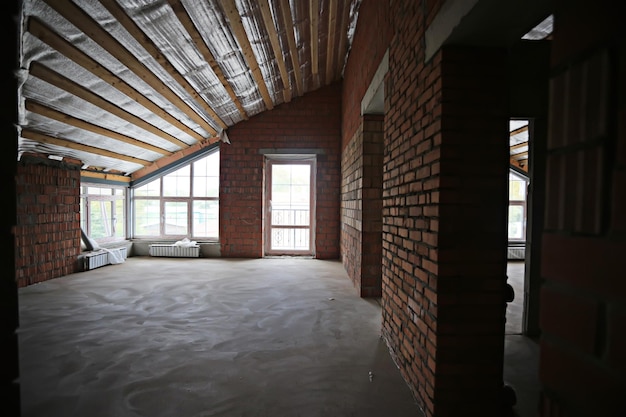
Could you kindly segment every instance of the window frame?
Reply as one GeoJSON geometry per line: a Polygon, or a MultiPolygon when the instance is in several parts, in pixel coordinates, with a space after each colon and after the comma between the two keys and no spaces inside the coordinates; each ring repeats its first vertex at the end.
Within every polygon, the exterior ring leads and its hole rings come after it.
{"type": "MultiPolygon", "coordinates": [[[[510,223],[507,219],[507,238],[509,242],[521,243],[526,241],[527,225],[527,206],[528,194],[529,178],[526,177],[511,169],[509,172],[509,186],[508,197],[509,195],[508,207],[517,206],[522,207],[522,215],[523,219],[522,224],[522,238],[514,238],[510,237],[508,230],[508,226],[510,223]],[[517,181],[523,181],[525,186],[524,193],[524,200],[511,199],[510,192],[510,182],[512,181],[511,176],[515,176],[517,181]]],[[[508,212],[507,217],[508,219],[508,212]]]]}
{"type": "MultiPolygon", "coordinates": [[[[219,185],[216,196],[194,196],[194,181],[200,177],[195,175],[195,164],[205,158],[209,158],[217,153],[217,160],[219,165],[219,147],[214,149],[175,167],[160,175],[143,182],[136,186],[131,186],[131,213],[132,223],[131,227],[133,239],[144,240],[179,240],[183,238],[189,238],[196,241],[203,241],[208,242],[219,241],[219,185]],[[215,231],[215,235],[200,235],[194,228],[194,201],[212,201],[217,202],[217,227],[215,231]],[[151,201],[159,201],[159,221],[158,234],[137,234],[137,216],[136,212],[138,200],[151,201]],[[183,234],[179,233],[166,234],[166,214],[165,210],[166,204],[172,202],[185,202],[187,206],[187,216],[186,229],[187,233],[183,234]],[[165,196],[164,182],[164,178],[168,175],[172,174],[189,166],[189,191],[187,196],[165,196]],[[137,196],[136,191],[140,188],[152,183],[156,181],[159,181],[158,187],[159,195],[149,196],[137,196]]],[[[219,183],[219,166],[217,178],[219,183]]]]}
{"type": "Polygon", "coordinates": [[[81,181],[80,186],[80,209],[79,207],[81,229],[91,238],[100,244],[105,244],[127,240],[128,233],[127,202],[128,198],[127,187],[118,185],[106,184],[101,184],[85,181],[81,181]],[[105,237],[95,237],[92,235],[93,229],[91,214],[91,203],[97,201],[111,202],[111,212],[110,227],[113,234],[105,237]],[[123,201],[121,212],[123,219],[121,222],[113,222],[113,218],[117,214],[115,201],[123,201]],[[89,188],[108,189],[112,191],[111,195],[105,194],[89,194],[89,188]],[[124,229],[121,237],[115,235],[116,225],[121,225],[124,229]],[[121,190],[122,194],[116,194],[114,190],[121,190]]]}

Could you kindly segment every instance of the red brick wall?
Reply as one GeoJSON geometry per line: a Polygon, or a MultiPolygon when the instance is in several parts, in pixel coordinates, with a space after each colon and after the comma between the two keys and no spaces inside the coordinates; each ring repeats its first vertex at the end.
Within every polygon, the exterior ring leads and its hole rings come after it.
{"type": "Polygon", "coordinates": [[[348,275],[359,292],[361,287],[362,261],[362,253],[363,249],[362,240],[362,202],[363,160],[363,132],[361,126],[352,139],[343,150],[342,155],[341,227],[341,256],[344,267],[348,275]]]}
{"type": "Polygon", "coordinates": [[[342,97],[342,149],[346,147],[353,138],[362,122],[361,117],[361,102],[384,55],[387,50],[393,34],[392,18],[390,0],[363,0],[359,8],[358,22],[356,27],[348,61],[344,73],[342,97]]]}
{"type": "Polygon", "coordinates": [[[541,414],[546,417],[583,416],[595,415],[609,416],[626,415],[622,394],[626,383],[626,282],[622,259],[626,250],[626,90],[626,44],[622,23],[616,12],[617,2],[608,1],[557,1],[555,30],[552,51],[552,77],[550,83],[550,120],[547,163],[545,223],[542,246],[542,276],[545,280],[541,295],[540,322],[542,332],[540,366],[540,377],[543,388],[541,414]]]}
{"type": "MultiPolygon", "coordinates": [[[[423,33],[427,20],[431,20],[442,2],[390,2],[388,14],[396,31],[389,49],[389,70],[385,83],[386,114],[384,121],[383,218],[383,334],[400,369],[427,416],[470,415],[497,415],[502,376],[502,362],[504,335],[504,289],[506,265],[506,194],[508,156],[507,141],[508,129],[506,69],[507,57],[502,50],[448,49],[424,64],[423,33]]],[[[344,147],[353,138],[362,94],[369,84],[369,68],[375,69],[380,61],[374,58],[377,43],[373,42],[373,52],[359,43],[358,29],[346,72],[344,99],[344,147]]],[[[385,28],[376,27],[378,17],[363,24],[373,33],[385,33],[385,28]]]]}
{"type": "Polygon", "coordinates": [[[317,156],[315,252],[318,259],[335,259],[339,257],[339,212],[341,123],[341,83],[336,83],[277,107],[236,125],[227,131],[231,144],[220,145],[221,178],[220,183],[220,233],[221,253],[222,257],[263,257],[263,202],[264,156],[258,152],[262,149],[316,149],[323,152],[317,156]]]}
{"type": "Polygon", "coordinates": [[[342,259],[347,272],[362,297],[380,297],[382,292],[381,266],[382,258],[382,171],[383,149],[383,115],[366,115],[361,126],[342,154],[342,207],[341,218],[342,226],[341,243],[342,259]]]}
{"type": "Polygon", "coordinates": [[[79,271],[77,260],[80,251],[81,232],[80,227],[80,165],[54,161],[38,156],[23,155],[18,165],[16,178],[17,220],[15,231],[16,253],[16,277],[19,288],[79,271]]]}

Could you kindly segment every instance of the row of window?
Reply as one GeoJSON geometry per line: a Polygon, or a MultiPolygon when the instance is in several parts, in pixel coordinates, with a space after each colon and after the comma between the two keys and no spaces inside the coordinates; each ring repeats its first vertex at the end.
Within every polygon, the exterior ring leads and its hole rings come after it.
{"type": "Polygon", "coordinates": [[[137,238],[154,238],[175,239],[190,237],[195,240],[212,240],[218,238],[219,200],[219,152],[216,151],[208,155],[157,179],[139,187],[131,188],[85,184],[81,185],[81,226],[88,235],[100,243],[125,239],[128,235],[137,238]],[[127,222],[127,217],[133,220],[127,222]]]}
{"type": "MultiPolygon", "coordinates": [[[[174,239],[189,237],[195,240],[211,240],[219,238],[219,152],[215,151],[207,156],[197,160],[188,165],[139,187],[128,189],[130,208],[127,213],[127,196],[125,187],[105,186],[83,184],[81,188],[81,226],[88,235],[100,243],[125,239],[128,235],[135,238],[174,239]],[[127,223],[127,217],[133,220],[127,223]]],[[[526,232],[526,197],[528,180],[512,171],[509,178],[509,209],[508,232],[509,240],[524,240],[526,232]]]]}

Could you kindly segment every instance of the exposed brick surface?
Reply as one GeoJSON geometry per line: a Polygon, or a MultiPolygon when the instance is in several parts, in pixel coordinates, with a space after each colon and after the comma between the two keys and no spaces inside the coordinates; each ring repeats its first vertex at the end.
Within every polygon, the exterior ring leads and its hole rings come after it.
{"type": "MultiPolygon", "coordinates": [[[[390,9],[395,35],[389,50],[389,71],[385,85],[386,112],[384,126],[383,195],[383,334],[400,369],[427,416],[457,415],[480,410],[480,415],[495,415],[502,375],[505,261],[504,250],[506,217],[507,135],[506,55],[503,51],[450,49],[436,54],[430,62],[424,63],[422,38],[426,19],[431,19],[442,2],[392,2],[390,9]]],[[[355,106],[350,106],[344,89],[344,156],[352,152],[355,106]]],[[[365,66],[377,61],[351,55],[347,68],[365,66]]],[[[357,29],[353,49],[365,54],[367,38],[360,38],[357,29]]],[[[363,75],[358,81],[350,80],[349,86],[363,84],[363,92],[370,80],[363,75]]],[[[358,23],[377,28],[376,19],[358,23]]],[[[356,104],[362,95],[356,87],[356,104]]],[[[345,86],[352,74],[347,72],[345,86]]]]}
{"type": "Polygon", "coordinates": [[[16,180],[17,202],[17,223],[15,228],[16,250],[16,279],[19,287],[41,282],[79,271],[77,260],[80,249],[80,165],[69,164],[52,161],[44,158],[24,155],[18,165],[16,180]]]}
{"type": "Polygon", "coordinates": [[[382,244],[382,198],[383,128],[383,116],[366,115],[361,126],[342,154],[342,209],[341,216],[342,226],[341,247],[343,264],[362,297],[380,297],[382,289],[381,270],[382,244]]]}
{"type": "Polygon", "coordinates": [[[221,255],[225,257],[260,257],[264,256],[263,237],[264,156],[259,151],[263,149],[282,149],[305,148],[322,152],[317,156],[315,240],[315,256],[321,259],[335,259],[339,257],[340,151],[341,84],[336,83],[277,107],[240,123],[227,131],[231,144],[220,144],[220,206],[220,233],[221,255]]]}

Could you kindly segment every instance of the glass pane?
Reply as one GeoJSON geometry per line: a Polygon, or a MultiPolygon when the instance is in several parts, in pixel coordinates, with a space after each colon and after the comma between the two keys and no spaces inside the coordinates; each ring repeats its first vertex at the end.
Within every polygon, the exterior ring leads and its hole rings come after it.
{"type": "Polygon", "coordinates": [[[516,201],[525,201],[526,197],[526,181],[517,179],[512,179],[512,177],[509,181],[509,200],[516,201]]]}
{"type": "Polygon", "coordinates": [[[112,202],[108,201],[90,201],[90,237],[94,239],[99,239],[112,236],[111,220],[112,218],[112,202]]]}
{"type": "Polygon", "coordinates": [[[167,196],[188,197],[190,193],[190,166],[189,165],[179,169],[176,171],[163,177],[163,196],[167,196]]]}
{"type": "Polygon", "coordinates": [[[86,205],[87,203],[87,199],[85,198],[80,198],[80,221],[82,230],[86,233],[88,232],[87,225],[87,209],[86,205]]]}
{"type": "Polygon", "coordinates": [[[135,234],[139,236],[160,236],[160,202],[155,200],[149,200],[135,199],[135,234]]]}
{"type": "Polygon", "coordinates": [[[142,196],[160,196],[160,178],[145,185],[135,189],[135,196],[141,197],[142,196]]]}
{"type": "Polygon", "coordinates": [[[515,240],[522,240],[525,238],[524,233],[524,224],[525,220],[524,211],[524,207],[520,205],[510,205],[509,208],[508,233],[508,238],[515,240]]]}
{"type": "Polygon", "coordinates": [[[165,202],[165,219],[164,217],[165,234],[172,235],[186,235],[188,232],[188,202],[165,202]]]}
{"type": "Polygon", "coordinates": [[[193,201],[193,223],[192,227],[194,237],[218,237],[219,233],[219,201],[193,201]]]}
{"type": "Polygon", "coordinates": [[[113,226],[113,236],[120,238],[125,238],[125,219],[124,200],[116,200],[114,203],[113,226]]]}
{"type": "Polygon", "coordinates": [[[309,251],[309,229],[287,229],[279,228],[281,229],[273,228],[271,235],[271,250],[303,250],[309,251]]]}
{"type": "Polygon", "coordinates": [[[210,155],[193,163],[193,196],[200,197],[218,197],[219,193],[219,152],[215,152],[210,155]]]}
{"type": "Polygon", "coordinates": [[[272,165],[272,174],[271,217],[273,225],[297,225],[308,226],[310,223],[310,165],[272,165]]]}

